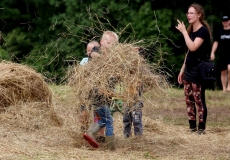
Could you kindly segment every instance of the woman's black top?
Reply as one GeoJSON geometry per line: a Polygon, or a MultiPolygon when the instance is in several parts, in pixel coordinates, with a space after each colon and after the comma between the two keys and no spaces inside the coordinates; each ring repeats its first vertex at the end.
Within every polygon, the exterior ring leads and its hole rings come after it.
{"type": "Polygon", "coordinates": [[[185,67],[184,80],[197,84],[201,84],[201,80],[198,73],[197,67],[200,62],[205,60],[209,60],[209,58],[211,51],[211,44],[210,35],[208,30],[205,26],[201,26],[197,31],[191,33],[190,36],[191,40],[194,41],[196,37],[202,38],[204,40],[200,47],[195,51],[191,51],[189,50],[185,63],[185,67]]]}

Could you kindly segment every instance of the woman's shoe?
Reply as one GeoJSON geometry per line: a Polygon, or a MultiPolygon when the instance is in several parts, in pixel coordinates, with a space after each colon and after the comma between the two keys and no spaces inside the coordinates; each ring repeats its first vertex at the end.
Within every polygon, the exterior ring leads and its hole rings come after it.
{"type": "Polygon", "coordinates": [[[192,130],[190,127],[190,132],[192,133],[197,132],[197,129],[196,128],[192,128],[192,130]]]}
{"type": "Polygon", "coordinates": [[[200,128],[197,132],[198,136],[199,135],[205,134],[205,130],[201,129],[200,128]]]}

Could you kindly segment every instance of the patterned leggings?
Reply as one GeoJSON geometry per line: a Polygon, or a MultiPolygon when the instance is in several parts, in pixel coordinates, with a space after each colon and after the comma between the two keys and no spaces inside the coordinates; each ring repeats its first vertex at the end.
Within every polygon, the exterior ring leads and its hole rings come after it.
{"type": "Polygon", "coordinates": [[[199,122],[201,122],[206,123],[207,113],[207,109],[205,99],[205,89],[203,85],[199,85],[192,83],[188,82],[184,80],[183,82],[184,84],[184,91],[187,108],[187,112],[189,120],[196,120],[196,105],[198,110],[199,122]]]}

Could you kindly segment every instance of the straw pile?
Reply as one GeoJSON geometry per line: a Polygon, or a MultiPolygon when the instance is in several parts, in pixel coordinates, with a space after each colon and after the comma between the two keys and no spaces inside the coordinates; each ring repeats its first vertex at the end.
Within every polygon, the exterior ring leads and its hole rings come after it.
{"type": "Polygon", "coordinates": [[[150,65],[139,53],[135,48],[137,48],[132,44],[121,44],[121,43],[113,46],[105,52],[101,52],[100,57],[94,58],[87,64],[82,66],[78,65],[74,68],[73,74],[70,78],[70,85],[75,85],[75,89],[76,95],[80,103],[88,106],[92,103],[90,99],[94,96],[102,94],[107,98],[116,97],[117,99],[121,99],[127,103],[131,104],[136,100],[138,88],[143,85],[144,90],[149,90],[153,89],[155,93],[159,92],[163,92],[168,85],[166,80],[166,76],[160,73],[160,67],[154,64],[150,65]],[[96,92],[90,92],[96,88],[96,92]]]}
{"type": "Polygon", "coordinates": [[[31,68],[25,65],[3,61],[0,64],[0,105],[1,103],[0,109],[5,113],[0,115],[0,119],[2,123],[6,122],[6,124],[13,124],[20,127],[29,128],[32,126],[32,128],[39,128],[43,126],[51,124],[50,122],[54,122],[55,125],[62,125],[62,123],[56,114],[54,110],[52,99],[52,93],[47,84],[43,76],[31,68]]]}
{"type": "Polygon", "coordinates": [[[37,102],[42,102],[46,103],[47,107],[52,105],[52,96],[51,92],[46,83],[43,76],[37,73],[32,69],[28,66],[15,63],[7,62],[1,62],[0,65],[0,98],[1,108],[9,107],[11,105],[15,105],[20,103],[37,102]]]}

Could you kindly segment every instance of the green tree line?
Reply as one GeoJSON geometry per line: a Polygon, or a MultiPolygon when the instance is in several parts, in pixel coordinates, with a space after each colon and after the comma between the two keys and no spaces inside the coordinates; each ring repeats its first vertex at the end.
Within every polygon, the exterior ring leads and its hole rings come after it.
{"type": "Polygon", "coordinates": [[[99,40],[101,35],[104,30],[112,30],[118,33],[121,38],[120,42],[132,42],[140,40],[140,44],[149,48],[149,54],[153,55],[149,61],[159,63],[169,70],[172,75],[170,80],[174,83],[181,66],[186,50],[187,50],[182,36],[175,28],[178,19],[183,20],[187,26],[187,20],[185,14],[189,5],[195,2],[199,3],[204,6],[207,21],[210,25],[214,34],[215,30],[221,27],[221,16],[224,14],[229,14],[230,6],[230,0],[221,1],[213,0],[188,1],[178,0],[151,0],[147,1],[139,0],[97,0],[99,1],[86,0],[1,0],[0,5],[0,59],[14,61],[14,62],[26,64],[34,68],[56,83],[62,83],[69,65],[70,66],[74,61],[80,61],[85,55],[85,51],[86,43],[92,39],[99,40]]]}

